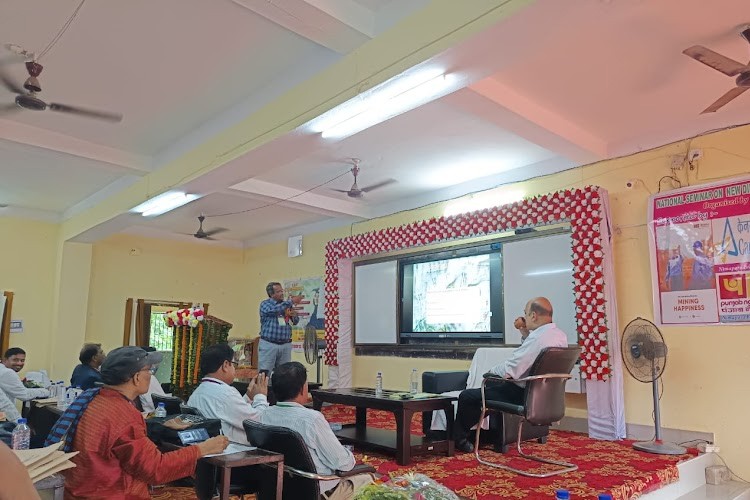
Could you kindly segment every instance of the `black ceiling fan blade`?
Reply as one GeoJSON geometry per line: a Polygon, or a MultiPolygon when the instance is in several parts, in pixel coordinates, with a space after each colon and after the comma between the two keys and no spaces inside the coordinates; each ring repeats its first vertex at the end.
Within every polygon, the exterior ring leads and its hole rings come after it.
{"type": "Polygon", "coordinates": [[[210,236],[227,231],[228,231],[228,229],[219,227],[220,228],[215,228],[211,230],[202,232],[207,236],[210,236]]]}
{"type": "Polygon", "coordinates": [[[714,69],[723,73],[728,76],[735,76],[749,69],[748,66],[738,62],[700,45],[696,45],[682,51],[684,54],[714,69]]]}
{"type": "Polygon", "coordinates": [[[11,92],[18,94],[24,94],[25,92],[20,85],[19,85],[3,72],[0,72],[0,81],[2,81],[4,87],[5,87],[11,92]]]}
{"type": "Polygon", "coordinates": [[[739,96],[743,93],[748,90],[748,87],[735,87],[727,92],[708,107],[700,113],[702,114],[714,112],[730,102],[734,99],[739,96]]]}
{"type": "Polygon", "coordinates": [[[14,112],[18,111],[21,109],[17,104],[13,103],[9,103],[9,104],[0,105],[0,115],[4,115],[13,113],[14,112]]]}
{"type": "Polygon", "coordinates": [[[52,111],[63,112],[108,121],[116,123],[121,121],[123,117],[123,114],[93,110],[56,103],[50,103],[47,108],[52,111]]]}
{"type": "Polygon", "coordinates": [[[344,193],[347,193],[351,190],[343,190],[341,189],[329,188],[333,191],[344,193]]]}
{"type": "Polygon", "coordinates": [[[366,192],[370,192],[370,191],[398,182],[394,179],[387,179],[378,183],[361,188],[361,191],[366,192]]]}

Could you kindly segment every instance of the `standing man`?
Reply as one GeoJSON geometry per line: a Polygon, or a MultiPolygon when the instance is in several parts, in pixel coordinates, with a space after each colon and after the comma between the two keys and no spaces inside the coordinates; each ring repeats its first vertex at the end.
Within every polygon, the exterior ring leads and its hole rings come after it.
{"type": "Polygon", "coordinates": [[[260,334],[261,340],[259,344],[259,372],[264,370],[270,373],[275,367],[291,361],[291,341],[292,325],[298,325],[299,319],[294,306],[300,303],[303,297],[302,295],[291,296],[289,300],[283,301],[284,291],[280,283],[271,281],[266,287],[266,292],[269,298],[261,302],[259,308],[261,328],[260,334]]]}
{"type": "MultiPolygon", "coordinates": [[[[524,316],[516,319],[513,325],[522,333],[522,343],[513,353],[509,359],[492,368],[489,372],[508,379],[518,379],[526,377],[542,349],[549,347],[568,347],[567,335],[552,322],[553,307],[546,297],[537,297],[527,302],[524,311],[524,316]]],[[[468,439],[471,427],[477,425],[481,412],[481,389],[468,389],[460,392],[454,432],[456,449],[466,452],[472,452],[475,448],[468,439]]],[[[501,383],[486,386],[485,393],[488,399],[505,401],[510,403],[523,404],[524,383],[501,383]]]]}

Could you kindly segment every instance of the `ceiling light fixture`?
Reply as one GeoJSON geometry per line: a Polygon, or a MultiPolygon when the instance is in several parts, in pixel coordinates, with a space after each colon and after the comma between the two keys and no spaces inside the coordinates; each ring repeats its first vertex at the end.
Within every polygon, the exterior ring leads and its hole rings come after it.
{"type": "Polygon", "coordinates": [[[186,204],[200,197],[195,194],[187,194],[183,192],[172,191],[168,191],[133,208],[131,211],[139,213],[145,217],[150,217],[160,215],[186,204]]]}
{"type": "Polygon", "coordinates": [[[450,216],[484,209],[509,204],[524,200],[525,192],[521,190],[511,190],[500,193],[484,193],[465,198],[458,199],[448,203],[445,208],[443,215],[447,217],[450,216]]]}
{"type": "Polygon", "coordinates": [[[385,82],[329,111],[311,123],[310,130],[322,133],[322,137],[328,139],[342,139],[352,135],[445,95],[454,90],[457,78],[452,74],[445,75],[441,70],[418,71],[407,75],[401,75],[385,82]]]}

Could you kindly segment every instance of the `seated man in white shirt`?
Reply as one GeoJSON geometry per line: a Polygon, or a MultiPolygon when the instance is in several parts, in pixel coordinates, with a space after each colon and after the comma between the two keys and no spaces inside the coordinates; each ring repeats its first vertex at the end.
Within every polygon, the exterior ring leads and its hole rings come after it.
{"type": "Polygon", "coordinates": [[[235,388],[230,385],[234,380],[236,366],[233,360],[234,352],[228,344],[223,343],[211,346],[205,349],[201,355],[201,371],[203,377],[200,384],[191,395],[188,401],[188,405],[197,408],[205,417],[220,419],[222,423],[222,432],[233,442],[248,444],[242,422],[246,419],[259,420],[259,416],[267,409],[269,405],[266,397],[268,388],[266,376],[262,373],[258,375],[257,379],[250,383],[243,398],[235,388]]]}
{"type": "MultiPolygon", "coordinates": [[[[289,428],[298,432],[307,445],[318,474],[334,474],[336,470],[349,471],[355,467],[355,459],[351,451],[341,445],[331,429],[329,424],[321,413],[303,406],[308,400],[307,371],[300,362],[287,362],[277,367],[273,372],[271,385],[278,403],[270,407],[260,415],[259,421],[264,424],[289,428]]],[[[340,484],[336,480],[320,482],[320,492],[327,492],[326,497],[332,499],[343,499],[353,497],[353,491],[362,485],[370,483],[372,479],[369,474],[361,474],[345,478],[340,484]],[[328,491],[335,488],[333,492],[328,491]]]]}
{"type": "MultiPolygon", "coordinates": [[[[553,307],[546,297],[538,297],[528,301],[524,310],[524,317],[517,318],[514,324],[522,334],[522,344],[515,350],[510,358],[491,369],[490,373],[509,379],[518,379],[526,377],[542,349],[549,347],[568,347],[567,335],[552,322],[553,307]]],[[[477,424],[481,413],[481,389],[466,389],[459,395],[458,406],[454,428],[455,445],[458,450],[466,452],[474,452],[474,446],[468,439],[471,428],[477,424]]],[[[485,393],[488,399],[499,400],[521,404],[524,393],[524,383],[499,383],[485,387],[485,393]]]]}
{"type": "Polygon", "coordinates": [[[155,374],[159,366],[163,359],[163,354],[159,352],[153,347],[143,347],[145,351],[150,353],[149,358],[153,363],[151,367],[152,375],[150,379],[148,392],[139,396],[140,401],[143,413],[149,413],[154,412],[155,408],[151,394],[155,394],[165,396],[166,394],[155,374]]]}
{"type": "MultiPolygon", "coordinates": [[[[19,348],[10,348],[5,354],[3,362],[0,366],[0,388],[11,403],[11,407],[15,408],[15,400],[27,401],[37,398],[45,398],[49,397],[49,392],[47,389],[35,388],[26,388],[23,383],[17,372],[23,368],[25,361],[25,352],[19,348]],[[21,360],[19,354],[7,354],[16,351],[20,351],[23,355],[21,360]]],[[[11,420],[10,415],[15,416],[17,412],[13,413],[3,409],[9,416],[7,418],[11,420]]]]}

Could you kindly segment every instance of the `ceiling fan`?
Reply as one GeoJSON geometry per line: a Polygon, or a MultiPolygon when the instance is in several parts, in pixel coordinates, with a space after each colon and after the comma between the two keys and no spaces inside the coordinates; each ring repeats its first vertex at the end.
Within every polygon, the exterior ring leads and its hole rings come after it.
{"type": "MultiPolygon", "coordinates": [[[[750,62],[747,64],[743,64],[700,45],[695,45],[683,51],[684,54],[728,76],[732,77],[736,76],[736,86],[727,92],[708,107],[700,114],[715,112],[739,96],[750,88],[750,62]]],[[[740,34],[749,44],[750,42],[750,26],[745,26],[740,34]]]]}
{"type": "Polygon", "coordinates": [[[225,228],[216,228],[208,231],[204,231],[203,227],[203,223],[206,217],[202,214],[198,217],[199,223],[199,229],[193,235],[194,237],[199,239],[216,240],[210,236],[223,232],[228,230],[225,228]]]}
{"type": "Polygon", "coordinates": [[[361,188],[357,185],[357,178],[360,171],[359,165],[361,160],[357,158],[351,158],[352,166],[350,170],[352,173],[354,178],[352,186],[348,190],[332,189],[335,191],[345,193],[352,198],[361,198],[363,194],[396,182],[396,179],[387,179],[378,183],[361,188]]]}
{"type": "Polygon", "coordinates": [[[119,122],[123,119],[121,114],[94,110],[57,103],[47,103],[36,95],[42,90],[38,78],[44,67],[34,60],[24,62],[29,76],[22,87],[5,74],[0,72],[0,79],[5,87],[11,92],[17,94],[14,103],[0,104],[0,115],[16,111],[21,108],[33,111],[41,111],[48,110],[72,114],[113,122],[119,122]]]}

